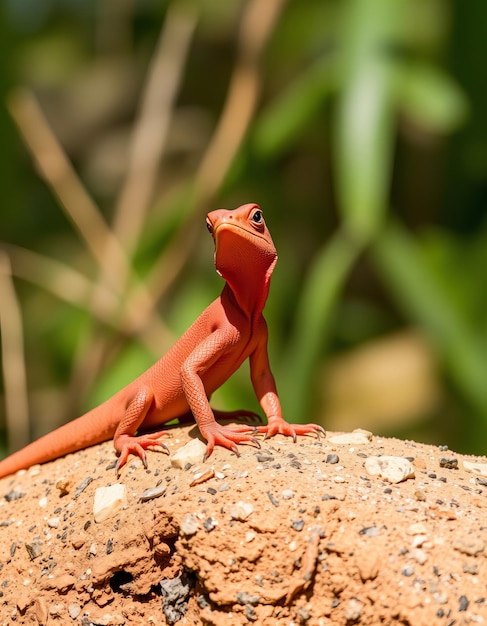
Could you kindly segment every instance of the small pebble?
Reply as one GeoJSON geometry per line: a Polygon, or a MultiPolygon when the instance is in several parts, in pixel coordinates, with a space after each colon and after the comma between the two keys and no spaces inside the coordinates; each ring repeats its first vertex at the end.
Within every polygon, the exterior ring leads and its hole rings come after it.
{"type": "Polygon", "coordinates": [[[215,476],[215,471],[211,468],[207,470],[196,474],[195,474],[193,479],[190,483],[190,487],[197,486],[195,485],[201,484],[209,480],[215,476]]]}
{"type": "Polygon", "coordinates": [[[258,616],[256,611],[255,611],[254,607],[249,604],[245,606],[245,616],[248,622],[255,622],[258,620],[258,616]]]}
{"type": "Polygon", "coordinates": [[[439,459],[439,464],[441,468],[450,469],[458,469],[458,459],[454,457],[444,458],[446,457],[444,457],[439,459]]]}
{"type": "Polygon", "coordinates": [[[203,522],[203,526],[206,532],[210,532],[215,528],[218,526],[218,521],[211,517],[209,517],[203,522]]]}
{"type": "Polygon", "coordinates": [[[466,573],[474,575],[478,575],[479,571],[478,565],[474,563],[464,563],[463,566],[463,572],[466,573]]]}
{"type": "Polygon", "coordinates": [[[411,542],[411,545],[413,549],[422,547],[424,543],[425,543],[427,539],[427,535],[426,535],[419,534],[414,536],[411,542]]]}
{"type": "Polygon", "coordinates": [[[84,480],[82,482],[76,489],[73,496],[73,499],[76,500],[91,483],[93,481],[93,477],[89,476],[84,480]]]}
{"type": "Polygon", "coordinates": [[[271,491],[267,491],[267,495],[271,503],[276,507],[280,506],[279,505],[279,500],[275,497],[271,491]]]}
{"type": "Polygon", "coordinates": [[[299,519],[297,520],[293,520],[291,523],[292,528],[298,532],[303,530],[305,523],[303,519],[299,519]]]}
{"type": "Polygon", "coordinates": [[[195,515],[191,514],[186,514],[183,519],[180,526],[180,533],[184,536],[191,536],[197,533],[199,529],[199,523],[195,515]]]}
{"type": "Polygon", "coordinates": [[[253,506],[249,503],[241,501],[236,502],[230,509],[230,518],[240,521],[244,521],[252,514],[253,510],[253,506]]]}
{"type": "Polygon", "coordinates": [[[421,549],[417,548],[411,551],[410,556],[420,564],[422,565],[426,562],[427,558],[427,555],[425,551],[421,549]]]}
{"type": "Polygon", "coordinates": [[[414,522],[407,527],[406,532],[410,535],[426,535],[428,530],[426,525],[422,522],[414,522]]]}
{"type": "Polygon", "coordinates": [[[350,433],[345,433],[332,436],[328,438],[328,443],[342,445],[364,445],[370,443],[372,437],[372,433],[359,429],[357,429],[350,433]]]}
{"type": "Polygon", "coordinates": [[[47,520],[47,523],[50,528],[58,528],[60,523],[60,518],[58,517],[54,517],[47,520]]]}
{"type": "Polygon", "coordinates": [[[72,484],[71,480],[66,478],[62,478],[57,481],[55,485],[56,489],[60,490],[59,491],[61,496],[64,496],[68,494],[72,486],[72,484]]]}
{"type": "Polygon", "coordinates": [[[243,605],[248,604],[255,605],[259,603],[260,601],[260,596],[256,595],[252,595],[246,592],[240,591],[241,592],[237,592],[237,603],[243,605]]]}
{"type": "Polygon", "coordinates": [[[4,497],[7,502],[11,502],[17,500],[21,498],[25,495],[25,493],[18,489],[13,489],[7,493],[4,497]]]}
{"type": "Polygon", "coordinates": [[[409,478],[413,478],[415,474],[414,468],[410,461],[402,457],[390,456],[371,456],[365,460],[365,468],[368,474],[374,476],[378,476],[389,482],[396,484],[409,478]]]}
{"type": "Polygon", "coordinates": [[[40,539],[40,537],[35,537],[31,542],[25,543],[25,547],[28,553],[31,560],[35,559],[41,555],[43,547],[43,543],[40,539]]]}
{"type": "Polygon", "coordinates": [[[139,499],[140,502],[146,502],[153,499],[157,498],[161,496],[165,493],[167,489],[167,485],[162,485],[160,486],[146,489],[140,496],[139,499]]]}
{"type": "Polygon", "coordinates": [[[422,502],[426,501],[426,495],[423,489],[418,489],[416,491],[415,489],[414,495],[417,501],[422,502]]]}
{"type": "Polygon", "coordinates": [[[64,611],[64,604],[58,603],[59,604],[54,604],[49,607],[49,613],[52,617],[56,618],[60,618],[62,615],[64,611]]]}
{"type": "Polygon", "coordinates": [[[112,485],[96,489],[93,504],[93,515],[96,523],[101,523],[119,511],[124,506],[126,499],[126,488],[124,484],[116,483],[112,485]]]}
{"type": "Polygon", "coordinates": [[[68,607],[68,612],[71,618],[71,619],[75,620],[79,616],[81,612],[81,608],[79,605],[75,604],[69,604],[68,607]]]}
{"type": "Polygon", "coordinates": [[[375,537],[379,535],[379,529],[374,525],[372,526],[363,528],[359,531],[359,535],[371,537],[375,537]]]}
{"type": "Polygon", "coordinates": [[[210,605],[210,604],[207,599],[203,594],[200,594],[197,598],[196,600],[199,607],[202,609],[208,608],[210,605]]]}
{"type": "Polygon", "coordinates": [[[206,445],[198,439],[192,439],[192,440],[177,450],[170,458],[172,467],[183,469],[189,464],[191,466],[202,462],[206,451],[206,445]]]}
{"type": "Polygon", "coordinates": [[[363,605],[361,601],[355,598],[351,598],[346,604],[344,608],[344,617],[347,622],[357,622],[360,620],[363,610],[363,605]]]}
{"type": "Polygon", "coordinates": [[[260,453],[257,453],[256,455],[258,463],[262,463],[274,461],[274,457],[260,453]]]}
{"type": "Polygon", "coordinates": [[[477,463],[464,460],[463,463],[464,468],[469,471],[482,476],[487,477],[487,463],[477,463]]]}
{"type": "Polygon", "coordinates": [[[436,604],[447,604],[448,602],[448,597],[446,593],[444,592],[434,592],[433,594],[433,598],[436,604]]]}
{"type": "Polygon", "coordinates": [[[484,551],[485,549],[485,542],[481,538],[477,537],[473,537],[460,537],[454,540],[452,544],[453,548],[466,555],[474,556],[484,551]]]}

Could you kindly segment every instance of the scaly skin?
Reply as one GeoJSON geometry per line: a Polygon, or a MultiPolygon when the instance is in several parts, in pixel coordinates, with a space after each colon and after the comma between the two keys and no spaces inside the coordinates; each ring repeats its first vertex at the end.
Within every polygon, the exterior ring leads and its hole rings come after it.
{"type": "MultiPolygon", "coordinates": [[[[135,437],[139,430],[151,430],[169,421],[191,413],[207,443],[206,458],[212,453],[215,445],[226,447],[238,455],[237,444],[246,443],[259,446],[254,434],[259,431],[269,437],[278,433],[289,436],[325,432],[318,424],[292,425],[284,420],[268,358],[267,346],[268,330],[262,313],[267,298],[271,275],[277,260],[276,251],[258,204],[246,204],[232,211],[222,209],[209,213],[206,224],[215,241],[215,267],[226,283],[220,296],[206,309],[168,352],[143,374],[108,400],[79,418],[46,435],[0,462],[0,478],[34,464],[45,462],[112,438],[118,455],[117,473],[131,454],[138,455],[147,467],[145,449],[156,446],[168,450],[158,439],[167,433],[160,431],[135,437]],[[250,361],[250,373],[254,390],[268,421],[267,425],[254,428],[247,425],[222,425],[217,422],[208,400],[213,392],[233,374],[248,357],[250,361]]],[[[250,416],[249,412],[237,411],[231,417],[250,416]]]]}

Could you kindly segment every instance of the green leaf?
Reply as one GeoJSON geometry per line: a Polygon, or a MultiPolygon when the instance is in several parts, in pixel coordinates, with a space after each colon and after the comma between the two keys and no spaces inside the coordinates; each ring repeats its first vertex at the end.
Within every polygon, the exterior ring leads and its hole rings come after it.
{"type": "Polygon", "coordinates": [[[461,314],[456,310],[454,302],[441,287],[425,261],[417,242],[403,227],[396,223],[388,226],[376,240],[372,248],[377,266],[388,286],[407,316],[422,327],[436,346],[437,351],[444,359],[452,377],[476,410],[486,419],[487,415],[487,388],[485,382],[485,373],[487,369],[487,358],[483,346],[479,346],[476,335],[471,327],[465,323],[461,314]]]}
{"type": "Polygon", "coordinates": [[[406,115],[410,117],[415,123],[430,131],[441,133],[448,133],[457,129],[467,119],[469,108],[467,100],[461,88],[443,72],[436,67],[425,63],[416,62],[405,66],[401,72],[397,84],[398,105],[406,115]]]}
{"type": "Polygon", "coordinates": [[[297,310],[294,329],[289,342],[289,346],[280,378],[286,382],[280,392],[283,398],[283,407],[290,420],[300,422],[309,421],[309,412],[315,367],[330,331],[332,316],[350,270],[360,250],[344,231],[339,231],[330,242],[326,244],[316,258],[306,277],[297,310]]]}
{"type": "Polygon", "coordinates": [[[400,16],[402,3],[379,0],[356,0],[349,3],[349,15],[346,24],[343,57],[343,84],[337,105],[334,143],[337,191],[340,210],[350,233],[364,243],[370,240],[380,227],[389,204],[388,200],[393,159],[392,154],[395,137],[394,92],[395,68],[387,52],[390,32],[400,16]]]}
{"type": "Polygon", "coordinates": [[[282,152],[295,141],[318,113],[327,97],[335,87],[335,73],[328,57],[317,61],[306,70],[285,89],[279,95],[263,112],[256,123],[252,144],[258,155],[263,158],[270,158],[282,152]]]}

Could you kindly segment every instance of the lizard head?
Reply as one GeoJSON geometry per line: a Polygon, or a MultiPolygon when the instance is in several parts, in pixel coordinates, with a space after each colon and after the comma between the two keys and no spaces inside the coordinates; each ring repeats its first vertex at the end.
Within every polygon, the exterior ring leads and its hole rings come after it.
{"type": "Polygon", "coordinates": [[[215,241],[215,266],[217,271],[230,285],[234,291],[248,289],[253,284],[257,290],[268,286],[272,272],[277,261],[277,253],[263,216],[263,212],[257,204],[249,203],[232,210],[220,209],[207,214],[207,226],[215,241]]]}

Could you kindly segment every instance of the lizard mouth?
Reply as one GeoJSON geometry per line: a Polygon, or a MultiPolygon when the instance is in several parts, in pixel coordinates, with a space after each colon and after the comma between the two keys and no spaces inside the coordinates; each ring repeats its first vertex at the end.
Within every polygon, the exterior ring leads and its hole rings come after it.
{"type": "Polygon", "coordinates": [[[220,232],[226,230],[231,231],[235,231],[239,233],[244,233],[247,238],[256,237],[262,240],[267,242],[267,240],[263,233],[257,232],[257,230],[253,230],[251,231],[247,228],[245,228],[238,223],[226,221],[222,221],[217,224],[213,227],[213,233],[212,233],[216,241],[220,232]]]}

